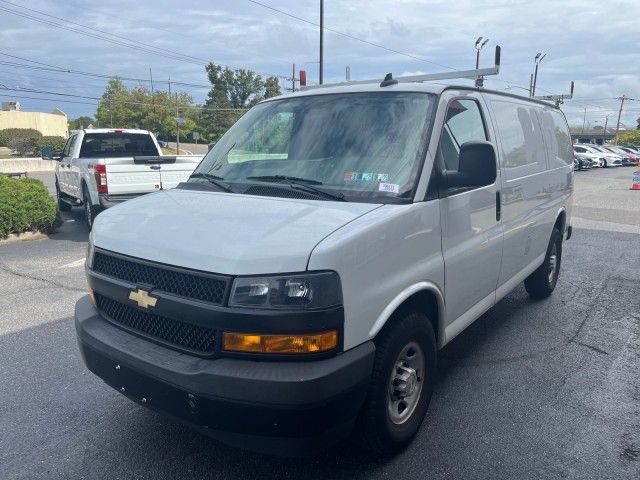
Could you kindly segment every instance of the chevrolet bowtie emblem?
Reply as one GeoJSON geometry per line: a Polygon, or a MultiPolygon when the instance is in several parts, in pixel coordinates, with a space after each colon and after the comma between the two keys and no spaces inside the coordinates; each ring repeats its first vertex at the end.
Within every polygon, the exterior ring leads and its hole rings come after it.
{"type": "Polygon", "coordinates": [[[132,291],[129,295],[129,299],[136,302],[139,307],[144,308],[155,307],[157,302],[157,298],[151,297],[147,291],[140,289],[136,291],[132,291]]]}

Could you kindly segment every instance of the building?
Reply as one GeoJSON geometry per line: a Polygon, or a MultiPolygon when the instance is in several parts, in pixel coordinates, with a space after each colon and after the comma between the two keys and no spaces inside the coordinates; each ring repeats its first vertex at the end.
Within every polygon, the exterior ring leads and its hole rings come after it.
{"type": "MultiPolygon", "coordinates": [[[[615,137],[615,128],[611,128],[607,127],[606,132],[602,126],[597,126],[593,128],[570,127],[571,138],[573,143],[587,143],[602,144],[608,142],[615,137]]],[[[620,132],[627,130],[622,128],[621,128],[620,132]]]]}
{"type": "Polygon", "coordinates": [[[56,108],[52,113],[36,112],[29,112],[21,111],[21,107],[19,102],[2,102],[2,111],[0,111],[0,130],[12,128],[27,129],[33,129],[38,131],[44,136],[59,136],[67,138],[68,134],[68,120],[66,114],[62,111],[56,108]]]}

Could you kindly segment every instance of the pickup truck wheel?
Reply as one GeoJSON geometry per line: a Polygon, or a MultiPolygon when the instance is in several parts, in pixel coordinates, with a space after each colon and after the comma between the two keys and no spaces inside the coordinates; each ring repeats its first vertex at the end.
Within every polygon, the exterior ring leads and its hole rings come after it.
{"type": "Polygon", "coordinates": [[[562,235],[558,228],[554,227],[543,264],[528,277],[525,279],[524,286],[531,298],[538,299],[549,297],[555,288],[560,271],[562,252],[562,235]]]}
{"type": "Polygon", "coordinates": [[[435,384],[436,364],[436,339],[430,322],[424,314],[416,312],[407,314],[378,335],[376,339],[376,353],[371,380],[365,402],[359,418],[358,433],[365,446],[379,455],[387,456],[397,453],[406,447],[416,434],[425,416],[435,384]]]}
{"type": "Polygon", "coordinates": [[[62,211],[70,211],[72,207],[71,205],[64,200],[63,199],[60,191],[59,186],[56,182],[55,189],[56,187],[56,196],[59,210],[62,211]]]}
{"type": "Polygon", "coordinates": [[[89,231],[91,231],[95,218],[98,213],[96,207],[93,206],[86,186],[83,186],[83,198],[85,218],[85,222],[87,227],[89,231]]]}

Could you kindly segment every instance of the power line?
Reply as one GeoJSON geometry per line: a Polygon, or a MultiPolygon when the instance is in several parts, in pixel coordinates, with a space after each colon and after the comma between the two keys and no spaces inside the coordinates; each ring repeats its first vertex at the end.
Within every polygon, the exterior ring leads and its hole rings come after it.
{"type": "MultiPolygon", "coordinates": [[[[324,26],[324,30],[331,32],[356,41],[400,55],[448,69],[455,70],[453,67],[447,66],[410,53],[402,52],[380,44],[375,43],[353,35],[337,30],[324,26]]],[[[287,12],[255,0],[246,0],[251,3],[273,11],[297,20],[319,28],[321,24],[287,12]]]]}
{"type": "MultiPolygon", "coordinates": [[[[130,49],[142,51],[159,55],[176,60],[199,65],[207,64],[211,61],[202,59],[164,48],[158,47],[145,43],[120,35],[113,34],[96,28],[51,15],[41,11],[29,8],[4,0],[0,0],[0,2],[29,11],[41,16],[63,21],[68,24],[78,26],[79,28],[70,27],[64,24],[43,18],[27,13],[0,6],[0,10],[27,19],[57,28],[125,47],[130,49]],[[93,32],[101,32],[101,34],[93,32]]],[[[257,74],[268,77],[273,76],[283,80],[289,80],[289,76],[270,73],[260,72],[255,71],[257,74]]],[[[228,65],[218,64],[224,67],[232,69],[237,69],[228,65]]]]}

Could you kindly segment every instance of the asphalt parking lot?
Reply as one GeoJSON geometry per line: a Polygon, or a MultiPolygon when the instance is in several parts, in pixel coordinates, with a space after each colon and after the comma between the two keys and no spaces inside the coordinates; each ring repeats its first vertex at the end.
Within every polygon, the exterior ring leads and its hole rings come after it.
{"type": "MultiPolygon", "coordinates": [[[[195,479],[200,478],[345,478],[640,479],[640,191],[630,191],[632,168],[619,168],[575,173],[574,237],[564,245],[562,272],[553,297],[532,303],[520,286],[441,351],[438,382],[427,418],[415,442],[401,456],[382,462],[348,442],[312,459],[280,459],[234,450],[129,401],[86,370],[78,354],[72,317],[74,302],[86,293],[83,265],[87,233],[79,210],[66,215],[61,231],[43,240],[0,245],[0,477],[4,479],[103,478],[195,479]]],[[[52,173],[38,175],[52,188],[52,173]]]]}

